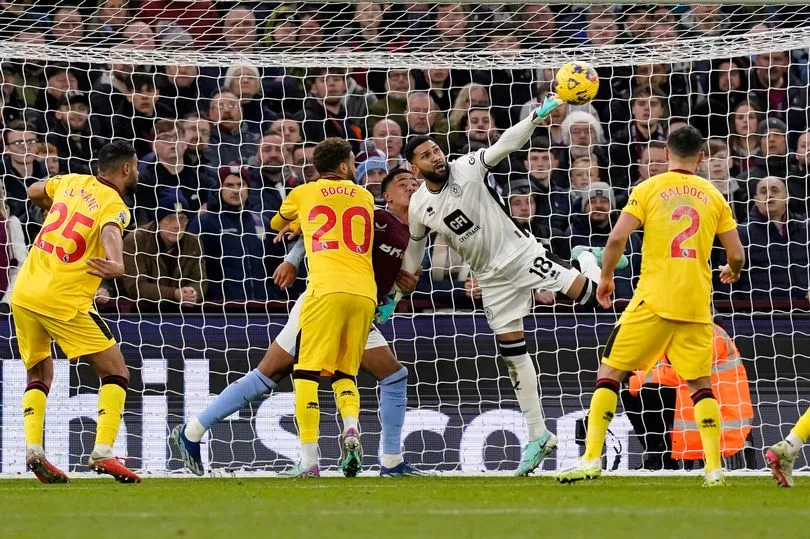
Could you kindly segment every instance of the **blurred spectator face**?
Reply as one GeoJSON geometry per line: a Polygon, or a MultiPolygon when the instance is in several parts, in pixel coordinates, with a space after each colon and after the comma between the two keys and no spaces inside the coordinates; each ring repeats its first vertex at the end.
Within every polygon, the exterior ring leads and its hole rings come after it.
{"type": "Polygon", "coordinates": [[[600,14],[590,18],[587,27],[587,36],[591,45],[596,46],[610,45],[614,44],[619,34],[619,28],[614,18],[608,14],[600,14]]]}
{"type": "Polygon", "coordinates": [[[278,172],[286,164],[287,158],[282,139],[279,135],[271,134],[264,137],[261,142],[259,149],[259,154],[260,166],[264,169],[268,169],[272,172],[278,172]]]}
{"type": "Polygon", "coordinates": [[[321,45],[323,41],[323,36],[322,27],[315,14],[307,14],[305,15],[301,15],[297,33],[298,37],[298,42],[309,47],[316,47],[321,45]]]}
{"type": "Polygon", "coordinates": [[[407,99],[408,93],[413,86],[413,82],[410,75],[409,70],[397,69],[388,70],[386,81],[386,90],[390,99],[403,100],[407,99]]]}
{"type": "Polygon", "coordinates": [[[468,112],[468,134],[471,141],[485,142],[489,142],[490,137],[490,133],[494,126],[494,122],[488,110],[478,109],[473,109],[468,112]]]}
{"type": "Polygon", "coordinates": [[[35,161],[38,142],[36,134],[30,131],[25,131],[9,130],[6,134],[6,144],[5,153],[10,156],[12,162],[20,166],[30,166],[35,161]]]}
{"type": "Polygon", "coordinates": [[[677,27],[668,23],[656,23],[650,27],[649,32],[650,40],[656,42],[672,41],[678,39],[677,27]]]}
{"type": "Polygon", "coordinates": [[[84,103],[75,103],[68,105],[61,105],[56,113],[56,118],[73,132],[82,132],[87,125],[89,117],[89,107],[84,103]]]}
{"type": "Polygon", "coordinates": [[[550,178],[550,173],[552,169],[557,167],[558,163],[551,151],[537,148],[529,149],[528,157],[524,162],[524,166],[531,177],[539,181],[544,185],[548,185],[550,178]]]}
{"type": "Polygon", "coordinates": [[[760,116],[758,112],[745,102],[743,102],[735,109],[733,126],[734,128],[734,133],[741,136],[756,135],[758,134],[758,125],[760,121],[760,116]]]}
{"type": "Polygon", "coordinates": [[[519,40],[517,35],[513,34],[506,35],[494,36],[490,42],[489,48],[496,51],[513,50],[519,49],[519,40]]]}
{"type": "Polygon", "coordinates": [[[602,225],[609,221],[611,208],[609,199],[602,196],[596,196],[589,198],[587,211],[591,222],[602,225]]]}
{"type": "Polygon", "coordinates": [[[774,221],[784,221],[787,214],[787,192],[785,184],[782,180],[774,177],[766,177],[758,182],[754,198],[756,207],[760,214],[774,221]]]}
{"type": "Polygon", "coordinates": [[[786,52],[772,52],[774,53],[756,55],[755,60],[755,71],[757,76],[760,80],[769,84],[775,84],[781,82],[789,67],[789,54],[786,52]]]}
{"type": "Polygon", "coordinates": [[[60,70],[50,76],[47,80],[47,86],[46,90],[48,94],[58,99],[62,97],[67,92],[71,90],[77,90],[79,86],[77,77],[72,72],[67,70],[63,71],[60,70]]]}
{"type": "Polygon", "coordinates": [[[464,35],[467,27],[467,14],[461,4],[438,4],[436,7],[436,21],[435,26],[441,35],[456,37],[464,35]]]}
{"type": "Polygon", "coordinates": [[[470,89],[469,96],[469,100],[470,102],[468,106],[490,106],[490,101],[488,93],[485,87],[481,86],[474,86],[470,89]]]}
{"type": "Polygon", "coordinates": [[[372,141],[376,148],[384,152],[388,158],[392,158],[400,155],[403,145],[401,129],[397,123],[392,120],[380,120],[374,127],[372,135],[372,141]]]}
{"type": "Polygon", "coordinates": [[[799,138],[797,142],[797,149],[796,151],[797,155],[796,157],[799,163],[806,169],[809,162],[810,164],[810,131],[805,131],[799,138]]]}
{"type": "Polygon", "coordinates": [[[136,88],[128,97],[132,104],[135,111],[145,116],[150,117],[155,115],[156,105],[159,95],[159,91],[155,88],[144,85],[139,88],[136,88]]]}
{"type": "Polygon", "coordinates": [[[270,133],[278,136],[282,138],[284,144],[296,144],[301,142],[301,133],[299,124],[295,120],[289,119],[281,119],[273,122],[270,127],[270,133]]]}
{"type": "Polygon", "coordinates": [[[374,169],[369,171],[364,178],[366,188],[377,198],[381,197],[380,186],[387,173],[384,170],[374,169]]]}
{"type": "Polygon", "coordinates": [[[45,35],[41,32],[36,32],[27,30],[20,33],[16,36],[16,40],[22,42],[26,43],[45,44],[46,42],[45,35]]]}
{"type": "Polygon", "coordinates": [[[225,41],[226,47],[232,51],[250,51],[255,45],[257,40],[256,25],[256,20],[251,10],[241,7],[237,7],[228,11],[224,17],[222,22],[223,28],[223,37],[225,41]]]}
{"type": "Polygon", "coordinates": [[[272,38],[273,44],[277,44],[282,46],[289,47],[294,46],[298,39],[297,26],[291,22],[284,22],[275,26],[272,31],[272,38]]]}
{"type": "Polygon", "coordinates": [[[728,92],[734,90],[738,90],[741,86],[742,81],[740,71],[737,65],[731,62],[726,61],[721,63],[717,66],[718,78],[718,90],[722,92],[728,92]]]}
{"type": "Polygon", "coordinates": [[[446,68],[436,68],[434,69],[427,69],[423,70],[425,78],[432,88],[442,88],[449,76],[450,71],[446,68]]]}
{"type": "Polygon", "coordinates": [[[691,6],[690,10],[692,15],[694,25],[699,32],[711,34],[715,32],[719,29],[720,25],[719,5],[707,4],[696,4],[691,6]]]}
{"type": "Polygon", "coordinates": [[[419,188],[419,183],[415,178],[411,172],[402,172],[396,176],[388,185],[387,189],[382,195],[385,202],[392,206],[403,208],[408,206],[412,195],[419,188]]]}
{"type": "Polygon", "coordinates": [[[53,21],[50,33],[53,37],[55,43],[62,45],[68,45],[77,44],[83,37],[84,32],[83,21],[77,7],[63,7],[57,9],[53,15],[53,21]]]}
{"type": "Polygon", "coordinates": [[[668,133],[672,133],[677,130],[688,125],[689,124],[684,121],[678,120],[674,121],[670,121],[668,125],[668,133]]]}
{"type": "Polygon", "coordinates": [[[510,214],[517,223],[523,225],[528,225],[532,217],[536,212],[536,202],[534,198],[531,194],[522,194],[518,195],[513,195],[509,197],[510,214]]]}
{"type": "Polygon", "coordinates": [[[142,49],[154,49],[155,47],[154,34],[148,24],[141,21],[133,21],[124,28],[123,35],[131,47],[142,49]]]}
{"type": "Polygon", "coordinates": [[[369,2],[360,2],[356,5],[354,19],[355,21],[361,29],[377,29],[380,25],[382,21],[382,17],[383,13],[381,4],[369,2]]]}
{"type": "Polygon", "coordinates": [[[522,21],[521,27],[531,32],[533,36],[548,38],[553,37],[555,29],[554,22],[554,13],[547,4],[525,4],[521,9],[522,21]]]}
{"type": "Polygon", "coordinates": [[[60,173],[58,150],[53,144],[45,143],[39,143],[37,151],[37,159],[45,165],[49,176],[54,176],[60,173]]]}
{"type": "Polygon", "coordinates": [[[107,0],[100,3],[98,13],[97,15],[102,24],[118,29],[125,26],[129,19],[125,8],[126,0],[107,0]]]}
{"type": "Polygon", "coordinates": [[[177,244],[182,233],[186,231],[188,223],[188,217],[183,213],[169,214],[157,222],[157,229],[159,236],[166,246],[171,246],[177,244]]]}
{"type": "Polygon", "coordinates": [[[305,146],[303,147],[298,147],[294,152],[295,167],[301,171],[301,176],[305,182],[317,181],[319,174],[312,163],[314,147],[312,146],[305,146]]]}
{"type": "Polygon", "coordinates": [[[642,64],[635,67],[634,76],[634,81],[637,86],[655,86],[664,87],[668,81],[669,75],[671,70],[669,66],[665,64],[642,64]]]}
{"type": "Polygon", "coordinates": [[[650,19],[647,13],[642,11],[636,11],[627,14],[624,25],[627,32],[634,40],[642,40],[647,38],[650,24],[650,19]]]}
{"type": "Polygon", "coordinates": [[[174,129],[170,129],[156,134],[153,144],[153,148],[159,162],[173,166],[177,165],[183,160],[183,156],[187,148],[187,145],[183,137],[183,133],[179,130],[176,123],[174,129]]]}
{"type": "Polygon", "coordinates": [[[664,173],[668,171],[668,165],[666,153],[666,149],[655,146],[649,146],[644,148],[640,160],[638,169],[639,175],[639,181],[643,181],[655,175],[664,173]]]}
{"type": "Polygon", "coordinates": [[[170,81],[178,88],[187,88],[192,86],[195,82],[199,74],[199,70],[197,66],[193,65],[182,65],[170,64],[165,66],[165,72],[170,81]]]}
{"type": "Polygon", "coordinates": [[[783,156],[787,154],[787,142],[786,135],[780,131],[771,129],[760,141],[762,154],[766,156],[783,156]]]}
{"type": "Polygon", "coordinates": [[[243,66],[238,68],[234,71],[229,90],[241,99],[252,99],[260,93],[261,85],[258,70],[253,67],[243,66]]]}
{"type": "Polygon", "coordinates": [[[598,135],[593,127],[588,123],[572,123],[570,129],[570,146],[581,146],[586,147],[598,143],[598,135]]]}
{"type": "Polygon", "coordinates": [[[331,75],[316,77],[312,87],[314,96],[323,100],[326,106],[339,106],[347,90],[346,80],[344,75],[331,75]]]}
{"type": "Polygon", "coordinates": [[[221,197],[224,204],[233,207],[243,207],[248,197],[248,187],[238,175],[229,175],[223,180],[221,191],[221,197]]]}
{"type": "MultiPolygon", "coordinates": [[[[707,169],[709,180],[713,183],[719,183],[721,184],[729,180],[730,173],[730,168],[732,163],[727,149],[712,152],[710,156],[707,160],[707,169]]],[[[725,192],[723,189],[721,192],[725,192]]]]}
{"type": "Polygon", "coordinates": [[[408,98],[408,106],[405,117],[406,123],[412,133],[425,134],[429,132],[435,118],[435,111],[433,111],[432,101],[428,94],[424,93],[413,93],[408,98]]]}
{"type": "Polygon", "coordinates": [[[211,126],[209,121],[203,118],[196,117],[188,118],[184,121],[184,140],[188,148],[194,150],[198,153],[202,153],[207,149],[210,142],[211,130],[211,126]]]}
{"type": "Polygon", "coordinates": [[[239,128],[239,124],[242,120],[242,110],[236,95],[229,91],[221,91],[215,95],[212,101],[209,115],[212,123],[224,126],[229,129],[234,130],[239,128]]]}
{"type": "Polygon", "coordinates": [[[660,98],[656,96],[651,96],[648,98],[640,98],[633,100],[632,109],[633,117],[635,121],[644,124],[648,124],[653,127],[657,125],[659,120],[663,115],[663,105],[660,98]]]}
{"type": "Polygon", "coordinates": [[[572,190],[578,190],[582,191],[587,189],[590,185],[592,181],[599,181],[599,175],[598,167],[592,166],[590,158],[587,157],[574,160],[569,173],[570,185],[572,190]]]}

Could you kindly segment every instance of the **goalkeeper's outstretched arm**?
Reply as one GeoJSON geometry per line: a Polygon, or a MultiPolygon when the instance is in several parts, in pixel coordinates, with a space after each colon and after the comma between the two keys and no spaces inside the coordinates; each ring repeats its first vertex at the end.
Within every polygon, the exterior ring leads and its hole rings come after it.
{"type": "Polygon", "coordinates": [[[485,150],[483,156],[484,164],[488,167],[494,167],[510,154],[523,148],[530,139],[536,127],[542,123],[554,109],[561,105],[562,101],[554,94],[548,94],[544,101],[543,105],[537,108],[526,118],[504,131],[497,142],[485,150]]]}

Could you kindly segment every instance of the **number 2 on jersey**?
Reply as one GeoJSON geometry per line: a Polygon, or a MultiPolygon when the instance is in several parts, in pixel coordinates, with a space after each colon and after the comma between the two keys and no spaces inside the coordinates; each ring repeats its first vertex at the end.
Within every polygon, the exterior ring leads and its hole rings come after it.
{"type": "Polygon", "coordinates": [[[670,250],[670,254],[671,258],[684,258],[693,259],[697,257],[697,253],[695,249],[691,248],[683,248],[682,244],[698,232],[700,224],[700,215],[696,209],[690,206],[683,205],[675,208],[671,216],[671,221],[680,221],[685,218],[689,219],[689,226],[674,237],[671,243],[670,250]]]}
{"type": "Polygon", "coordinates": [[[87,243],[85,237],[79,232],[75,230],[76,225],[81,225],[91,229],[96,220],[77,212],[73,213],[68,221],[69,208],[63,203],[56,203],[51,208],[48,214],[58,214],[54,221],[43,226],[34,245],[48,254],[54,253],[62,261],[66,263],[72,263],[81,259],[87,250],[87,243]],[[76,248],[71,252],[67,252],[63,247],[44,240],[44,235],[49,232],[60,229],[67,219],[68,222],[61,231],[62,237],[75,243],[76,248]]]}
{"type": "MultiPolygon", "coordinates": [[[[348,208],[342,213],[341,220],[343,236],[343,243],[350,251],[360,254],[367,253],[371,245],[372,220],[366,208],[359,206],[353,206],[348,208]],[[356,216],[363,220],[362,238],[360,243],[355,242],[352,233],[352,221],[356,216]]],[[[312,208],[308,216],[308,221],[314,221],[320,216],[325,216],[326,220],[313,234],[311,247],[313,252],[338,249],[340,245],[339,240],[322,240],[323,236],[334,228],[338,221],[338,217],[334,209],[325,205],[317,205],[312,208]]]]}

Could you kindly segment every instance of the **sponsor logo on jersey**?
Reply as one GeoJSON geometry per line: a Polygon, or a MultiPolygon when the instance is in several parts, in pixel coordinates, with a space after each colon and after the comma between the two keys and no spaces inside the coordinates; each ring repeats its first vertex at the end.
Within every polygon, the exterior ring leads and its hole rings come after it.
{"type": "Polygon", "coordinates": [[[384,244],[380,244],[379,249],[383,252],[397,258],[402,258],[404,255],[404,250],[400,248],[396,248],[387,244],[382,243],[384,244]]]}
{"type": "Polygon", "coordinates": [[[388,224],[386,223],[379,223],[375,222],[375,229],[382,232],[387,230],[388,224]]]}

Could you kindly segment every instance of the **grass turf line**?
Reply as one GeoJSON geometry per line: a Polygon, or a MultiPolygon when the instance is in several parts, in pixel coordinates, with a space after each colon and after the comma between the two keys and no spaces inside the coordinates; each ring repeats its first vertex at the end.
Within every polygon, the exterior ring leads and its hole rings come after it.
{"type": "Polygon", "coordinates": [[[650,539],[673,537],[774,537],[805,532],[810,510],[807,503],[810,481],[800,477],[794,489],[778,489],[769,477],[732,477],[727,488],[703,489],[699,477],[640,478],[636,477],[605,477],[593,482],[561,486],[548,477],[531,478],[380,478],[300,480],[233,478],[190,480],[148,479],[139,485],[121,485],[105,479],[76,480],[68,485],[43,486],[34,479],[0,481],[0,537],[18,539],[114,537],[118,539],[172,537],[281,537],[402,537],[526,537],[544,535],[563,537],[642,537],[650,539]]]}

